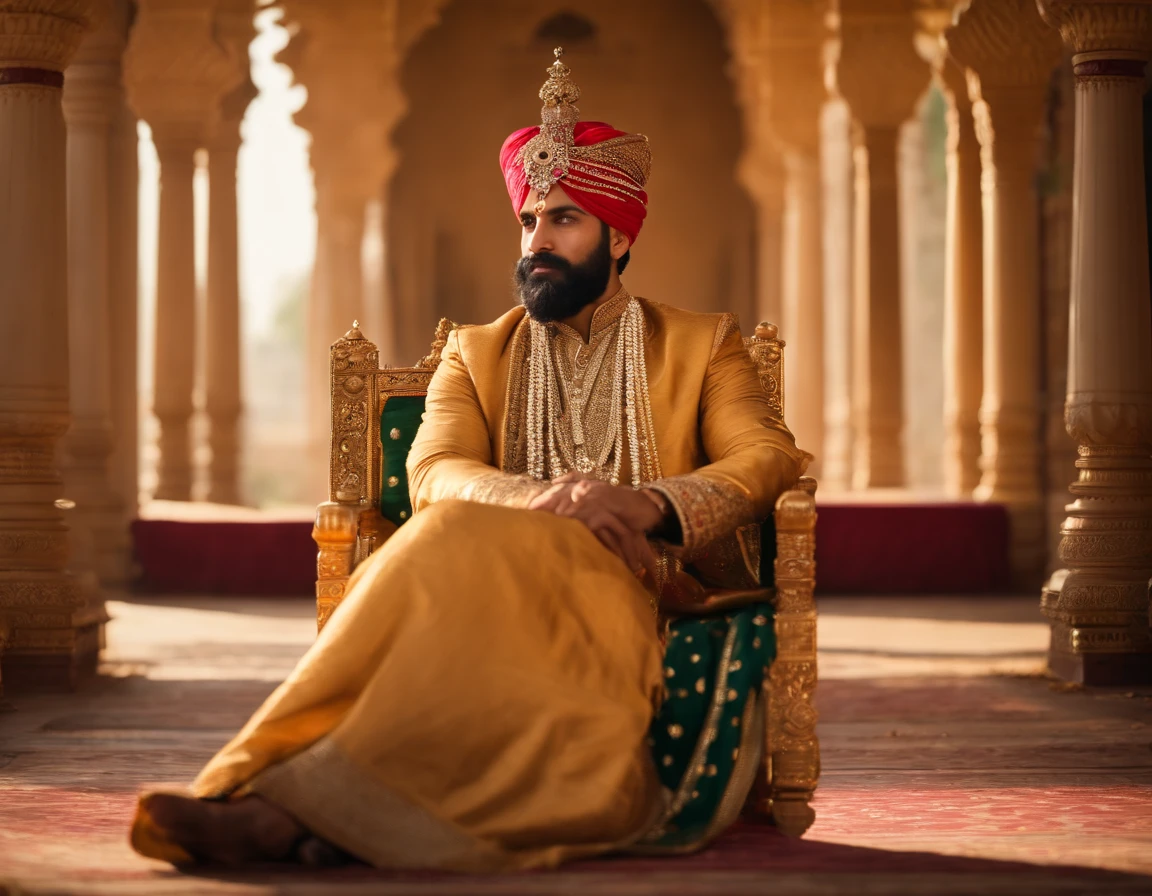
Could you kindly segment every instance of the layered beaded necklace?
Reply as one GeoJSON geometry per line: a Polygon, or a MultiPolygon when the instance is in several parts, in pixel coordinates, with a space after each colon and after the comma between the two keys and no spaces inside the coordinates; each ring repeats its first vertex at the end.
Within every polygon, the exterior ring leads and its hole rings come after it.
{"type": "Polygon", "coordinates": [[[627,303],[617,323],[615,340],[606,335],[587,354],[577,353],[571,384],[559,375],[553,353],[550,325],[530,320],[530,356],[528,360],[527,421],[527,472],[535,479],[555,478],[571,470],[619,484],[626,442],[629,455],[631,479],[634,488],[662,477],[654,434],[644,350],[644,315],[638,299],[627,295],[627,303]],[[609,388],[607,417],[589,411],[589,397],[613,344],[616,350],[609,388]],[[590,431],[603,426],[602,432],[590,431]]]}

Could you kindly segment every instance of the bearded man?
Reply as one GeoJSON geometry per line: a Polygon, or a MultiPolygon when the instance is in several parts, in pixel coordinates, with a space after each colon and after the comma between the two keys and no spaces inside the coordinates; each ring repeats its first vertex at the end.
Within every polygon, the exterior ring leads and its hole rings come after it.
{"type": "Polygon", "coordinates": [[[612,850],[697,848],[721,830],[743,803],[757,758],[759,695],[768,639],[748,629],[746,654],[733,654],[733,636],[702,627],[683,657],[686,671],[667,666],[657,613],[702,601],[707,586],[755,587],[757,572],[745,536],[800,474],[808,457],[773,415],[732,315],[691,313],[631,295],[619,280],[647,212],[648,139],[578,118],[578,91],[558,53],[543,89],[543,125],[513,133],[499,156],[522,238],[514,279],[522,303],[491,324],[454,329],[428,390],[425,415],[406,462],[415,513],[350,577],[347,595],[296,669],[194,781],[191,795],[157,792],[142,795],[131,838],[138,852],[179,864],[321,859],[337,849],[376,866],[491,871],[543,866],[612,850]]]}

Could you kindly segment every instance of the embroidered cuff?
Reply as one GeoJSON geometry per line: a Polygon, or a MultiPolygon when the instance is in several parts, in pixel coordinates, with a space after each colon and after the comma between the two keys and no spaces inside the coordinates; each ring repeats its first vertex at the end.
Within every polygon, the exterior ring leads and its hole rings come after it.
{"type": "Polygon", "coordinates": [[[459,497],[464,500],[480,503],[522,508],[526,508],[530,501],[548,489],[550,484],[527,476],[498,472],[479,476],[469,481],[461,491],[459,497]]]}
{"type": "Polygon", "coordinates": [[[737,528],[755,521],[753,504],[750,498],[737,486],[695,474],[686,474],[657,480],[645,486],[663,494],[673,505],[681,526],[683,552],[689,555],[718,538],[733,533],[737,528]]]}

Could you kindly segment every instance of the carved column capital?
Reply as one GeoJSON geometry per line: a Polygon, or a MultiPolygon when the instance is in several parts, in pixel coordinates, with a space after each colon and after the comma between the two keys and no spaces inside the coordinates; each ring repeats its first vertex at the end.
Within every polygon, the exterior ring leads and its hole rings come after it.
{"type": "Polygon", "coordinates": [[[915,47],[917,21],[914,14],[917,4],[911,0],[840,0],[838,20],[840,36],[835,89],[849,103],[854,118],[867,129],[898,129],[910,116],[928,81],[928,68],[915,47]]]}
{"type": "Polygon", "coordinates": [[[1047,92],[1052,72],[1063,56],[1063,48],[1058,36],[1041,18],[1034,0],[973,0],[944,35],[950,55],[969,70],[969,95],[973,102],[977,133],[989,163],[994,162],[1000,169],[1017,168],[1033,170],[1038,162],[1038,148],[1047,92]]]}
{"type": "Polygon", "coordinates": [[[216,151],[238,151],[241,143],[240,126],[249,105],[255,99],[259,92],[251,78],[248,47],[256,35],[253,0],[217,0],[214,21],[214,30],[220,41],[236,61],[239,83],[221,97],[219,105],[219,116],[211,123],[210,148],[216,151]]]}
{"type": "Polygon", "coordinates": [[[93,26],[107,6],[108,0],[0,0],[0,68],[27,68],[62,72],[73,57],[85,32],[93,26]]]}
{"type": "Polygon", "coordinates": [[[292,69],[295,79],[306,87],[309,100],[295,116],[296,123],[312,135],[311,159],[319,190],[363,204],[376,194],[393,168],[390,132],[407,107],[399,85],[397,7],[395,1],[351,0],[340,5],[338,16],[325,0],[282,0],[287,17],[299,30],[278,58],[292,69]]]}
{"type": "Polygon", "coordinates": [[[823,46],[828,34],[823,6],[803,0],[780,0],[765,6],[762,46],[763,76],[767,81],[767,104],[768,126],[786,147],[813,156],[818,153],[820,142],[820,113],[827,96],[824,78],[823,46]]]}
{"type": "Polygon", "coordinates": [[[218,37],[213,26],[213,5],[197,0],[140,0],[136,19],[124,58],[124,79],[129,101],[136,113],[151,125],[156,142],[202,144],[211,125],[218,119],[220,99],[242,81],[244,69],[235,50],[218,37]]]}
{"type": "Polygon", "coordinates": [[[985,93],[994,89],[1046,86],[1053,70],[1062,57],[1063,49],[1057,34],[1041,19],[1035,0],[972,0],[968,7],[957,16],[955,24],[946,30],[944,36],[950,54],[962,64],[976,72],[985,93]]]}
{"type": "Polygon", "coordinates": [[[1102,59],[1120,59],[1147,60],[1152,54],[1152,0],[1037,0],[1040,12],[1046,22],[1058,30],[1065,44],[1077,54],[1102,59]]]}

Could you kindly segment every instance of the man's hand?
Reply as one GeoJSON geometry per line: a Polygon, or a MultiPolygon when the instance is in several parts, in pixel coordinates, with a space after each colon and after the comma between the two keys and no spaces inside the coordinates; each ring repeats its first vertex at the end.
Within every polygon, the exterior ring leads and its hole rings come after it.
{"type": "Polygon", "coordinates": [[[577,473],[570,473],[553,480],[553,486],[531,502],[528,508],[548,511],[583,521],[608,549],[622,558],[637,575],[646,569],[656,582],[656,557],[647,540],[647,533],[663,523],[663,514],[657,502],[638,491],[626,486],[615,486],[601,480],[586,478],[577,473]]]}

